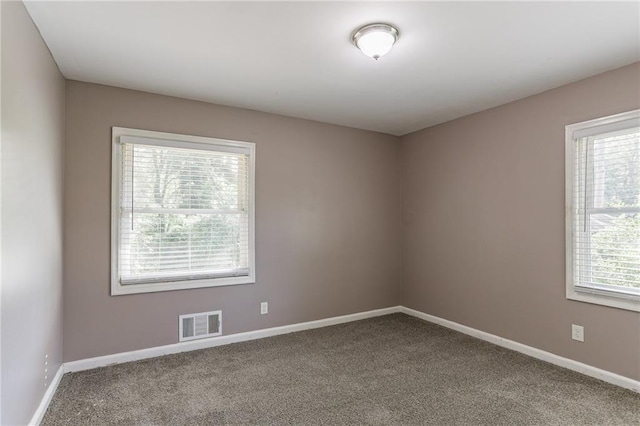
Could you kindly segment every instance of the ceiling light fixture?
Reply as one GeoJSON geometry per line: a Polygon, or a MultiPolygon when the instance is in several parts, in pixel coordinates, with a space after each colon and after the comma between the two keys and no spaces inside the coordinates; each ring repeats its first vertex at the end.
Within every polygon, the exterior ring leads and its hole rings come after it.
{"type": "Polygon", "coordinates": [[[366,25],[358,29],[352,37],[352,41],[365,55],[377,60],[389,52],[399,36],[398,30],[394,27],[390,25],[381,23],[375,23],[366,25]]]}

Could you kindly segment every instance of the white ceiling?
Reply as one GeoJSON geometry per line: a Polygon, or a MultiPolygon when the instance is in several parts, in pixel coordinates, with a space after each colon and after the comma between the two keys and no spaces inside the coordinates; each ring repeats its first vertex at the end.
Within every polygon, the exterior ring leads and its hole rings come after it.
{"type": "Polygon", "coordinates": [[[640,60],[640,2],[615,3],[467,2],[190,2],[27,2],[27,8],[66,78],[152,92],[310,119],[399,135],[489,108],[640,60]],[[376,21],[392,23],[400,30],[400,39],[392,51],[377,62],[363,55],[350,42],[351,33],[359,26],[376,21]]]}

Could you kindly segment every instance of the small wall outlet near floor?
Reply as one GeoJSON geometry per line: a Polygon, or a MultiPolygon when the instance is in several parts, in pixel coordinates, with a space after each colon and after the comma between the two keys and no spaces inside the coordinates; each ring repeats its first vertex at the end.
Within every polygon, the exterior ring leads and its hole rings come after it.
{"type": "Polygon", "coordinates": [[[262,302],[260,305],[260,311],[261,315],[269,314],[268,313],[268,302],[262,302]]]}
{"type": "Polygon", "coordinates": [[[580,342],[584,342],[584,327],[579,325],[572,324],[572,339],[580,342]]]}

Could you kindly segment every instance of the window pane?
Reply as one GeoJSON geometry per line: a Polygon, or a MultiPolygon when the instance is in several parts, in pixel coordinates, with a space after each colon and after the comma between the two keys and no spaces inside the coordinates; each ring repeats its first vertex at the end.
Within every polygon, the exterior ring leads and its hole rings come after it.
{"type": "Polygon", "coordinates": [[[614,135],[603,135],[594,139],[593,144],[593,197],[593,204],[595,208],[599,208],[640,206],[640,133],[636,131],[627,131],[627,133],[614,135]]]}
{"type": "Polygon", "coordinates": [[[633,287],[640,288],[640,214],[592,214],[590,218],[591,282],[597,284],[604,284],[625,287],[633,287]]]}
{"type": "Polygon", "coordinates": [[[600,118],[567,126],[566,150],[574,158],[568,158],[566,173],[567,188],[572,190],[567,195],[567,205],[571,207],[571,223],[567,222],[567,248],[572,248],[567,253],[567,298],[640,312],[640,109],[612,116],[600,118]]]}
{"type": "Polygon", "coordinates": [[[187,149],[169,148],[140,145],[125,145],[125,165],[130,164],[134,167],[127,167],[123,175],[122,205],[126,208],[142,209],[155,208],[204,209],[238,209],[242,207],[242,200],[244,180],[247,174],[246,155],[187,149]]]}
{"type": "Polygon", "coordinates": [[[121,283],[130,284],[139,281],[194,279],[210,275],[229,276],[248,275],[249,259],[248,158],[246,154],[143,145],[123,144],[122,149],[122,172],[120,210],[120,261],[121,283]]]}
{"type": "Polygon", "coordinates": [[[242,236],[247,234],[248,221],[246,214],[226,215],[215,214],[207,215],[163,214],[133,213],[133,229],[123,229],[122,238],[122,274],[126,277],[138,275],[161,274],[165,272],[174,272],[197,273],[230,270],[248,266],[246,256],[248,249],[248,240],[242,236]]]}

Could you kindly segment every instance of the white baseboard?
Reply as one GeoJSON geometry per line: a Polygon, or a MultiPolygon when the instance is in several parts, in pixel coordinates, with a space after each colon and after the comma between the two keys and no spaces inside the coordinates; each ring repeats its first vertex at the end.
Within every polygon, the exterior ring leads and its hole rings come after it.
{"type": "Polygon", "coordinates": [[[640,381],[623,376],[604,370],[533,347],[507,339],[454,322],[402,306],[400,312],[437,324],[508,349],[513,350],[532,357],[594,378],[640,393],[640,381]]]}
{"type": "Polygon", "coordinates": [[[178,343],[109,355],[68,362],[64,364],[64,372],[76,372],[116,364],[183,352],[208,348],[280,335],[300,331],[318,328],[370,318],[396,313],[402,311],[400,306],[391,307],[313,321],[258,330],[203,339],[178,343]]]}
{"type": "Polygon", "coordinates": [[[41,422],[55,393],[64,373],[64,363],[58,369],[49,386],[44,395],[29,424],[31,426],[38,426],[41,422]]]}

